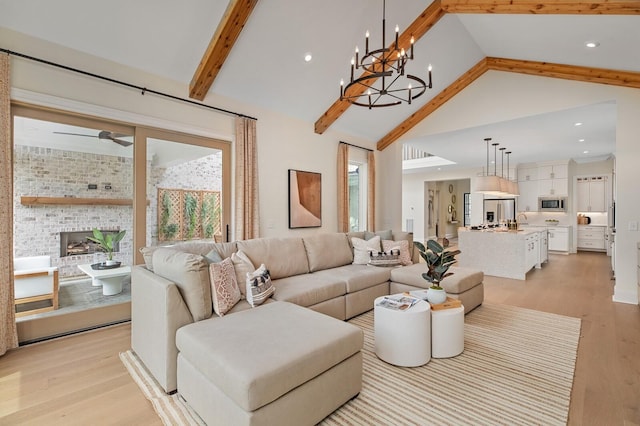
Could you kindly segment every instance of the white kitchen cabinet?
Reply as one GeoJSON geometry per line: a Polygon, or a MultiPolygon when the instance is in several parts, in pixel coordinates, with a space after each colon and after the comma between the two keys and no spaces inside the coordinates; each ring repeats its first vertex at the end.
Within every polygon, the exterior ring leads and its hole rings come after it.
{"type": "Polygon", "coordinates": [[[543,196],[550,195],[568,195],[568,178],[554,178],[552,179],[542,179],[538,180],[538,191],[539,195],[543,196]]]}
{"type": "Polygon", "coordinates": [[[538,167],[537,166],[533,167],[519,167],[517,170],[517,174],[518,182],[533,181],[538,180],[538,167]]]}
{"type": "Polygon", "coordinates": [[[577,179],[577,211],[582,212],[607,212],[608,206],[606,200],[606,186],[607,178],[604,176],[597,176],[595,177],[586,177],[577,179]]]}
{"type": "Polygon", "coordinates": [[[539,233],[539,265],[548,261],[548,231],[545,229],[539,233]]]}
{"type": "Polygon", "coordinates": [[[554,165],[538,166],[538,180],[549,179],[568,179],[568,164],[557,164],[559,165],[554,165]]]}
{"type": "Polygon", "coordinates": [[[570,227],[548,227],[548,250],[553,251],[564,252],[568,253],[569,249],[569,235],[570,227]]]}
{"type": "Polygon", "coordinates": [[[577,248],[581,250],[606,251],[606,246],[605,235],[606,227],[602,226],[584,225],[578,225],[578,235],[577,248]]]}
{"type": "Polygon", "coordinates": [[[525,263],[526,271],[534,267],[539,264],[539,233],[535,232],[533,234],[527,235],[524,242],[525,246],[525,263]]]}
{"type": "Polygon", "coordinates": [[[519,211],[537,211],[537,200],[538,196],[543,196],[556,195],[567,196],[569,192],[568,164],[536,165],[531,165],[520,166],[517,173],[521,196],[523,184],[529,189],[534,190],[534,185],[527,182],[535,181],[535,204],[528,200],[519,207],[519,211]],[[529,210],[524,209],[525,206],[530,206],[529,210]]]}
{"type": "Polygon", "coordinates": [[[517,211],[522,212],[538,212],[538,180],[532,180],[530,181],[523,181],[518,183],[520,195],[517,199],[517,211]]]}

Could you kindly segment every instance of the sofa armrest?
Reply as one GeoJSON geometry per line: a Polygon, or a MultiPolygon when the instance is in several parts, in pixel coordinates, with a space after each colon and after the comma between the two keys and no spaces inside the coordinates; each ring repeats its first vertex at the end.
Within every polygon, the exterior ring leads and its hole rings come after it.
{"type": "Polygon", "coordinates": [[[171,392],[177,389],[177,358],[178,350],[175,343],[176,331],[186,324],[192,323],[193,319],[175,283],[154,274],[142,266],[133,266],[131,277],[131,306],[132,312],[131,335],[131,344],[133,349],[166,392],[171,392]]]}

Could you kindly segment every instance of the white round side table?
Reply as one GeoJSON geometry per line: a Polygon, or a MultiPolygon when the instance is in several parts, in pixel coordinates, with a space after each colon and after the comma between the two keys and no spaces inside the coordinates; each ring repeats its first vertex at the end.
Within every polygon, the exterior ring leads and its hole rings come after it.
{"type": "Polygon", "coordinates": [[[464,348],[464,306],[449,309],[435,310],[431,310],[431,322],[432,358],[447,358],[456,356],[463,352],[464,348]]]}
{"type": "Polygon", "coordinates": [[[431,311],[429,303],[421,300],[405,311],[395,310],[377,305],[384,297],[379,297],[374,302],[374,319],[375,353],[381,360],[394,365],[406,367],[414,367],[423,365],[429,362],[431,358],[431,311]]]}

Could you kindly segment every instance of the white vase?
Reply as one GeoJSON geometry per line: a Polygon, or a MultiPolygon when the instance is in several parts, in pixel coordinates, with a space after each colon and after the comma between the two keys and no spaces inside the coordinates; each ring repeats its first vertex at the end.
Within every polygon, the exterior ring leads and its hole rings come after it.
{"type": "Polygon", "coordinates": [[[445,302],[447,298],[446,291],[443,289],[438,290],[438,289],[429,288],[427,291],[427,298],[428,302],[435,304],[440,304],[445,302]]]}

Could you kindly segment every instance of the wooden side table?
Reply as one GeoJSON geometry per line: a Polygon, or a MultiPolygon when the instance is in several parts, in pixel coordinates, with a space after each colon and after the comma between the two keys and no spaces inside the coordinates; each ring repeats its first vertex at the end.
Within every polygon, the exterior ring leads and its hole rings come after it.
{"type": "Polygon", "coordinates": [[[431,356],[434,358],[447,358],[456,356],[462,353],[464,349],[464,305],[455,308],[436,310],[431,310],[431,356]]]}

